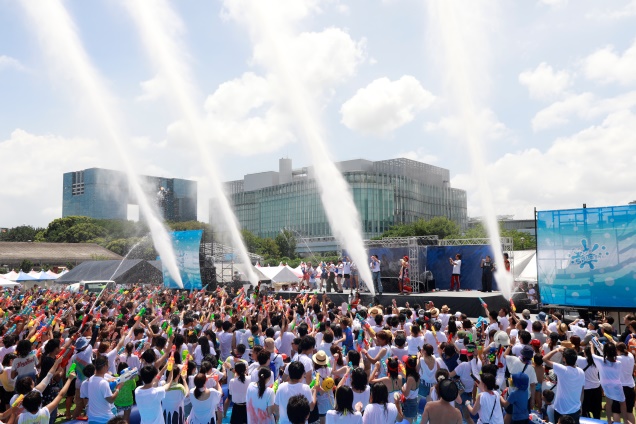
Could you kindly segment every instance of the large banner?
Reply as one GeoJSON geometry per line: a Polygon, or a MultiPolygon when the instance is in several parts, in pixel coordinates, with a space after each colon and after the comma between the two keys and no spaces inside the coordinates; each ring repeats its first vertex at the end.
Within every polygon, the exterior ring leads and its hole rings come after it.
{"type": "MultiPolygon", "coordinates": [[[[202,284],[200,272],[199,253],[201,240],[203,232],[202,230],[190,230],[188,231],[179,231],[171,233],[173,248],[176,258],[178,267],[182,280],[184,289],[202,289],[202,284]]],[[[180,288],[176,281],[170,275],[165,265],[165,261],[162,261],[162,269],[163,273],[164,287],[174,289],[180,288]]]]}
{"type": "Polygon", "coordinates": [[[549,211],[538,212],[537,221],[537,251],[538,283],[543,303],[582,307],[631,308],[636,304],[636,286],[634,282],[636,275],[636,205],[549,211]]]}

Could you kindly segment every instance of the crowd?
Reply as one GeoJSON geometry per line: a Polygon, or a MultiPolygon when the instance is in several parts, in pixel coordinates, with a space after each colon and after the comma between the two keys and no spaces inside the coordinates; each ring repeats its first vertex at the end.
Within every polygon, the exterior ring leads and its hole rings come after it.
{"type": "Polygon", "coordinates": [[[511,424],[545,421],[566,424],[578,422],[580,416],[600,418],[603,400],[608,421],[634,422],[634,357],[630,351],[636,346],[636,320],[631,315],[626,318],[627,330],[618,335],[611,320],[565,323],[557,312],[549,316],[542,312],[533,320],[526,309],[519,316],[514,309],[489,310],[484,303],[484,315],[475,321],[444,305],[438,309],[431,301],[423,305],[362,305],[358,296],[355,302],[336,305],[324,294],[304,294],[290,300],[249,292],[178,292],[150,286],[111,289],[98,294],[47,291],[38,288],[24,292],[8,292],[0,299],[2,344],[0,348],[0,420],[6,423],[31,424],[55,422],[60,404],[65,406],[65,418],[85,419],[92,424],[122,424],[128,421],[135,404],[143,424],[220,424],[225,417],[232,423],[303,423],[384,424],[397,422],[511,424]]]}

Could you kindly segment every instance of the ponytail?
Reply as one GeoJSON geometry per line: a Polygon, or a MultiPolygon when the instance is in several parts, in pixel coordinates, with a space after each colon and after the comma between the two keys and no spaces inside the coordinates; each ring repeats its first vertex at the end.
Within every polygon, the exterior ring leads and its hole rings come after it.
{"type": "Polygon", "coordinates": [[[268,368],[261,368],[258,373],[258,390],[259,398],[262,398],[266,389],[266,385],[272,374],[271,370],[268,368]]]}
{"type": "Polygon", "coordinates": [[[206,375],[202,373],[198,373],[194,378],[194,382],[195,386],[194,395],[196,399],[199,399],[202,394],[204,391],[204,389],[207,379],[206,375]]]}

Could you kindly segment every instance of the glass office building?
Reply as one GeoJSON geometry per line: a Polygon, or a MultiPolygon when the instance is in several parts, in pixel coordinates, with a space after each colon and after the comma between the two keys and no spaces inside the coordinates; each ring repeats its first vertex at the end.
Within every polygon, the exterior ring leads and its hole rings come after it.
{"type": "MultiPolygon", "coordinates": [[[[450,170],[407,159],[401,158],[374,162],[362,159],[340,162],[336,164],[351,187],[355,203],[360,215],[365,239],[378,236],[395,224],[410,223],[422,218],[427,219],[443,215],[464,227],[467,219],[467,200],[465,191],[450,187],[450,170]]],[[[331,237],[332,233],[324,210],[312,167],[293,170],[290,159],[280,159],[278,172],[274,171],[246,175],[243,180],[233,181],[226,184],[237,217],[242,227],[261,237],[275,237],[284,228],[296,232],[303,237],[331,237]]],[[[328,195],[330,201],[337,203],[343,194],[335,191],[328,195]]],[[[210,206],[210,222],[214,224],[216,211],[212,200],[210,206]]]]}
{"type": "MultiPolygon", "coordinates": [[[[64,173],[63,178],[63,217],[70,216],[85,216],[100,219],[117,219],[126,220],[128,216],[128,205],[134,205],[138,203],[130,186],[127,175],[123,172],[98,168],[91,168],[86,170],[64,173]]],[[[188,221],[197,219],[197,182],[189,180],[148,176],[139,176],[140,182],[149,199],[156,204],[164,219],[170,221],[188,221]]],[[[142,215],[140,210],[140,219],[143,219],[142,215]]]]}

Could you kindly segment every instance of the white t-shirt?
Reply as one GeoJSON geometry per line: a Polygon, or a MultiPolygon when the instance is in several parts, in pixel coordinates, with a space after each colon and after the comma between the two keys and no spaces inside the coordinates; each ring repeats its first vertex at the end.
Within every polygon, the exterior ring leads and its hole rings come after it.
{"type": "Polygon", "coordinates": [[[386,405],[382,405],[373,403],[366,406],[364,410],[363,421],[364,424],[390,424],[395,423],[398,415],[397,407],[392,403],[387,403],[386,405]]]}
{"type": "MultiPolygon", "coordinates": [[[[299,354],[297,360],[298,361],[302,363],[304,367],[304,374],[306,375],[308,372],[313,374],[313,361],[311,358],[304,354],[299,354]]],[[[289,375],[289,367],[288,365],[285,369],[284,373],[285,375],[289,375]]]]}
{"type": "Polygon", "coordinates": [[[1,363],[6,355],[10,353],[14,353],[16,348],[16,344],[12,346],[7,348],[3,346],[4,347],[0,347],[0,363],[1,363]]]}
{"type": "Polygon", "coordinates": [[[25,375],[36,374],[36,370],[37,358],[34,351],[31,351],[25,358],[20,357],[16,357],[13,362],[12,367],[12,371],[16,371],[18,376],[16,380],[20,377],[25,375]]]}
{"type": "Polygon", "coordinates": [[[461,381],[464,384],[466,393],[472,392],[474,385],[474,381],[471,377],[472,369],[471,362],[462,362],[455,368],[454,372],[459,376],[461,381]]]}
{"type": "Polygon", "coordinates": [[[83,382],[82,381],[80,388],[80,398],[83,399],[87,399],[89,395],[88,390],[88,380],[87,380],[83,382]]]}
{"type": "Polygon", "coordinates": [[[622,386],[626,386],[631,388],[635,387],[633,375],[634,369],[634,357],[631,352],[627,354],[629,355],[620,357],[621,369],[621,374],[620,378],[622,386]]]}
{"type": "Polygon", "coordinates": [[[585,383],[584,390],[599,388],[600,384],[600,379],[598,370],[596,366],[592,365],[588,366],[587,358],[583,357],[577,357],[577,365],[580,369],[584,371],[585,377],[585,383]]]}
{"type": "Polygon", "coordinates": [[[292,345],[291,347],[292,342],[295,337],[296,336],[292,333],[287,331],[283,333],[281,338],[280,339],[280,346],[278,347],[279,353],[284,354],[288,355],[286,356],[291,356],[292,345]]]}
{"type": "Polygon", "coordinates": [[[40,408],[38,412],[34,414],[32,414],[25,410],[19,415],[17,423],[20,424],[49,424],[50,414],[48,408],[44,407],[40,408]]]}
{"type": "Polygon", "coordinates": [[[135,367],[139,370],[141,367],[141,362],[139,358],[135,355],[128,356],[127,354],[123,354],[119,356],[120,363],[125,363],[131,368],[135,367]]]}
{"type": "Polygon", "coordinates": [[[505,316],[503,317],[499,317],[499,324],[502,331],[507,331],[508,327],[509,329],[510,322],[509,324],[509,319],[505,316]]]}
{"type": "Polygon", "coordinates": [[[247,389],[251,381],[251,377],[246,375],[245,382],[241,382],[238,378],[232,378],[228,386],[229,393],[232,397],[232,402],[241,404],[246,402],[246,395],[247,389]]]}
{"type": "Polygon", "coordinates": [[[232,333],[226,332],[218,334],[218,338],[220,347],[221,360],[224,361],[231,353],[232,333]]]}
{"type": "MultiPolygon", "coordinates": [[[[511,375],[516,373],[523,372],[529,377],[529,386],[537,383],[536,373],[531,363],[526,366],[518,357],[509,354],[506,358],[506,365],[511,375]]],[[[528,398],[530,399],[531,394],[531,390],[528,390],[528,398]]],[[[511,391],[513,391],[514,387],[510,387],[511,391]]]]}
{"type": "Polygon", "coordinates": [[[345,414],[340,414],[334,410],[329,410],[326,415],[325,420],[325,424],[362,424],[363,420],[360,412],[355,412],[351,414],[343,415],[345,414]]]}
{"type": "Polygon", "coordinates": [[[354,399],[353,402],[354,409],[358,402],[361,402],[363,410],[369,404],[370,396],[370,387],[368,384],[365,389],[366,390],[361,393],[359,393],[354,390],[352,390],[354,399]]]}
{"type": "Polygon", "coordinates": [[[249,385],[247,390],[246,397],[248,416],[248,422],[262,423],[273,422],[273,418],[267,413],[267,408],[274,405],[275,395],[273,389],[269,387],[266,387],[262,397],[259,397],[259,392],[257,383],[255,382],[249,385]]]}
{"type": "Polygon", "coordinates": [[[311,405],[312,399],[313,401],[311,390],[307,384],[301,383],[292,384],[285,382],[280,385],[275,395],[275,404],[279,406],[279,414],[280,412],[279,424],[291,424],[287,416],[287,403],[291,397],[300,394],[304,396],[311,405]]]}
{"type": "MultiPolygon", "coordinates": [[[[135,397],[141,420],[141,424],[164,424],[163,410],[161,401],[165,398],[166,393],[164,387],[155,387],[148,389],[142,389],[142,387],[138,387],[135,391],[135,397]]],[[[92,402],[92,398],[89,402],[92,402]]]]}
{"type": "Polygon", "coordinates": [[[558,381],[554,402],[554,409],[561,414],[570,414],[581,410],[581,394],[585,384],[585,375],[582,369],[574,367],[562,365],[557,363],[553,363],[553,370],[557,377],[558,381]]]}
{"type": "Polygon", "coordinates": [[[416,355],[419,351],[419,349],[423,347],[424,343],[424,338],[421,334],[416,337],[412,336],[407,336],[408,350],[408,355],[416,355]]]}
{"type": "Polygon", "coordinates": [[[87,409],[87,415],[90,421],[102,422],[105,423],[115,416],[112,411],[113,405],[104,399],[113,395],[112,391],[110,390],[109,383],[104,378],[95,375],[88,380],[88,395],[90,399],[87,409]]]}
{"type": "Polygon", "coordinates": [[[461,260],[459,259],[457,259],[453,261],[453,265],[452,274],[455,274],[460,275],[461,271],[461,260]]]}

